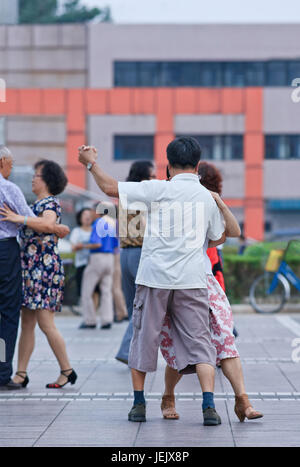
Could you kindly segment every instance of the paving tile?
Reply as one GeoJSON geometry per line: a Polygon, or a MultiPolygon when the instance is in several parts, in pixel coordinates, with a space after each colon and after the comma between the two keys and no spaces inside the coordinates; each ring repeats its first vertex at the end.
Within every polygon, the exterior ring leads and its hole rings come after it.
{"type": "Polygon", "coordinates": [[[139,424],[129,423],[127,419],[127,414],[131,407],[131,402],[115,401],[113,405],[108,405],[107,401],[90,401],[86,403],[80,401],[68,405],[38,442],[38,446],[50,444],[54,446],[63,445],[69,446],[81,444],[88,445],[106,446],[111,445],[132,446],[136,437],[139,428],[139,424]]]}
{"type": "Polygon", "coordinates": [[[132,392],[130,372],[127,367],[114,359],[127,323],[116,324],[108,333],[97,329],[91,332],[77,330],[82,318],[59,316],[56,320],[58,327],[65,338],[70,359],[79,376],[75,386],[67,386],[61,390],[52,392],[45,389],[45,384],[56,379],[59,372],[58,366],[43,334],[37,329],[36,347],[29,368],[30,384],[26,390],[0,394],[0,446],[57,446],[66,447],[77,446],[146,447],[241,446],[300,446],[300,399],[296,400],[300,387],[299,364],[290,363],[292,333],[278,322],[275,316],[235,315],[235,323],[240,335],[236,342],[242,358],[247,391],[254,393],[250,398],[256,408],[264,413],[264,419],[240,423],[234,412],[234,400],[229,400],[228,395],[232,394],[232,388],[220,369],[216,371],[215,392],[221,394],[223,400],[216,400],[216,407],[222,418],[222,425],[215,427],[204,427],[202,422],[201,393],[196,374],[183,377],[176,389],[178,394],[177,407],[180,417],[178,421],[163,420],[160,410],[160,396],[163,389],[165,361],[159,356],[157,373],[148,374],[146,380],[146,393],[151,393],[147,402],[147,423],[129,423],[126,416],[132,405],[132,392]],[[256,393],[270,393],[263,396],[256,393]]]}
{"type": "Polygon", "coordinates": [[[29,439],[12,438],[8,439],[0,439],[0,447],[32,447],[34,444],[36,439],[35,438],[29,439]]]}
{"type": "MultiPolygon", "coordinates": [[[[265,364],[247,365],[242,362],[244,376],[246,387],[247,392],[274,392],[275,388],[277,392],[292,392],[295,388],[281,371],[277,364],[265,364]]],[[[224,382],[224,390],[227,392],[232,391],[232,388],[230,384],[227,379],[223,378],[224,382]]]]}
{"type": "Polygon", "coordinates": [[[19,427],[13,426],[15,427],[0,427],[0,439],[4,440],[5,439],[10,439],[14,437],[20,440],[23,439],[36,439],[42,434],[46,427],[42,427],[38,428],[39,427],[17,426],[19,427]]]}
{"type": "Polygon", "coordinates": [[[147,411],[147,423],[141,425],[138,435],[136,443],[140,446],[150,441],[152,445],[163,446],[170,446],[170,442],[174,446],[199,446],[211,441],[211,436],[213,431],[213,443],[224,443],[229,442],[233,443],[231,432],[226,413],[226,407],[224,402],[218,402],[218,412],[222,419],[222,425],[215,427],[204,427],[201,406],[201,404],[197,401],[188,402],[184,401],[178,401],[176,405],[177,410],[180,415],[180,420],[164,420],[161,415],[159,403],[154,401],[149,401],[147,411]]]}

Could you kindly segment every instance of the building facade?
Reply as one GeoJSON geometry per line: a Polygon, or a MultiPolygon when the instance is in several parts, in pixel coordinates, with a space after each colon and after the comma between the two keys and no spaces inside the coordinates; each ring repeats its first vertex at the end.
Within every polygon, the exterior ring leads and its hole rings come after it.
{"type": "Polygon", "coordinates": [[[300,54],[297,42],[300,32],[300,24],[279,25],[131,25],[96,24],[92,25],[0,26],[0,78],[6,82],[6,102],[0,102],[0,138],[13,150],[17,165],[30,166],[40,157],[47,157],[59,162],[66,168],[71,184],[93,191],[97,190],[93,180],[77,162],[77,147],[87,142],[99,147],[99,155],[103,168],[120,180],[124,180],[133,161],[139,159],[154,159],[159,177],[164,179],[166,168],[165,146],[177,135],[192,135],[199,139],[203,152],[203,158],[211,161],[221,170],[224,178],[223,195],[243,226],[247,236],[261,240],[266,233],[298,225],[300,210],[300,107],[295,80],[300,77],[300,54]]]}

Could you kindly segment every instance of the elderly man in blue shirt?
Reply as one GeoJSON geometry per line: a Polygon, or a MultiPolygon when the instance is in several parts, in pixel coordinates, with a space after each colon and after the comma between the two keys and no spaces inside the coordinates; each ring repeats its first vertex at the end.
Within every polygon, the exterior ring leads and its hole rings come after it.
{"type": "MultiPolygon", "coordinates": [[[[17,240],[18,231],[21,226],[8,222],[2,220],[0,215],[0,340],[1,346],[5,351],[0,354],[0,390],[10,390],[21,389],[21,384],[16,384],[10,379],[13,371],[12,364],[16,341],[22,300],[22,277],[20,255],[20,249],[17,240]]],[[[51,224],[46,220],[41,218],[37,218],[27,204],[23,194],[18,186],[7,180],[13,167],[13,158],[9,149],[4,146],[0,146],[0,207],[7,206],[20,215],[25,216],[24,224],[38,232],[55,233],[58,237],[62,238],[70,232],[67,226],[51,224]]]]}

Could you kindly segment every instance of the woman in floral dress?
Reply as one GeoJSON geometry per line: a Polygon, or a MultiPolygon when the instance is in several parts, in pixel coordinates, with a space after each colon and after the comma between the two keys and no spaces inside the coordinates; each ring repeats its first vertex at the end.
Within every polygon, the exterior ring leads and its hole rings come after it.
{"type": "MultiPolygon", "coordinates": [[[[233,332],[233,317],[231,308],[225,292],[213,274],[210,260],[206,252],[209,247],[216,248],[216,242],[210,242],[207,238],[204,244],[206,273],[210,313],[210,324],[212,341],[216,348],[217,354],[216,364],[221,367],[224,374],[231,384],[236,397],[235,412],[241,422],[246,418],[251,419],[262,418],[262,414],[254,410],[249,401],[246,393],[241,363],[235,343],[235,338],[233,332]]],[[[182,377],[177,371],[176,356],[172,338],[172,318],[167,314],[165,319],[160,337],[160,346],[161,352],[167,364],[165,375],[165,390],[161,406],[164,418],[172,419],[180,418],[175,409],[175,398],[174,391],[176,385],[182,377]]],[[[199,174],[203,185],[210,190],[224,218],[226,235],[230,237],[237,237],[241,234],[239,227],[234,217],[220,197],[222,189],[222,178],[220,172],[211,164],[202,161],[199,166],[199,174]]]]}
{"type": "MultiPolygon", "coordinates": [[[[21,317],[22,329],[19,343],[18,362],[18,370],[14,379],[14,383],[21,383],[25,388],[29,381],[27,374],[27,367],[34,348],[35,340],[35,327],[37,323],[47,338],[50,346],[58,361],[61,373],[56,382],[47,385],[46,388],[60,388],[69,382],[74,385],[77,377],[69,362],[64,341],[54,322],[55,312],[60,312],[62,306],[64,282],[64,269],[58,250],[58,237],[54,234],[40,234],[25,226],[20,231],[20,238],[23,284],[23,299],[21,317]]],[[[55,196],[59,195],[65,188],[67,184],[67,178],[59,165],[53,161],[43,160],[35,164],[35,172],[32,183],[32,190],[37,197],[36,201],[31,207],[36,217],[42,217],[52,224],[59,224],[61,219],[61,208],[58,200],[55,196]]],[[[21,223],[17,215],[6,207],[6,218],[12,222],[21,223]]]]}

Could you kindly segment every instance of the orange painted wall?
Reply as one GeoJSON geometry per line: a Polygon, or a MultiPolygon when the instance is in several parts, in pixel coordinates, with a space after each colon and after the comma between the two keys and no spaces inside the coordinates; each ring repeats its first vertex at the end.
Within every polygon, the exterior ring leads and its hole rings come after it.
{"type": "Polygon", "coordinates": [[[245,115],[246,119],[245,124],[244,151],[245,173],[245,233],[246,237],[254,238],[258,240],[262,240],[264,236],[264,210],[263,191],[264,193],[263,180],[264,148],[263,121],[263,90],[259,88],[249,88],[245,90],[245,103],[246,107],[245,115]]]}
{"type": "Polygon", "coordinates": [[[67,138],[67,143],[66,147],[67,151],[67,156],[68,178],[70,183],[85,188],[86,184],[86,175],[85,170],[79,162],[77,157],[78,151],[78,147],[86,143],[86,117],[85,94],[84,90],[79,89],[77,90],[71,90],[67,91],[66,96],[67,113],[66,116],[67,138]]]}

